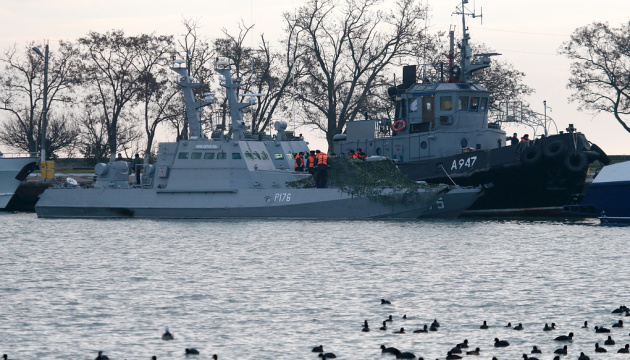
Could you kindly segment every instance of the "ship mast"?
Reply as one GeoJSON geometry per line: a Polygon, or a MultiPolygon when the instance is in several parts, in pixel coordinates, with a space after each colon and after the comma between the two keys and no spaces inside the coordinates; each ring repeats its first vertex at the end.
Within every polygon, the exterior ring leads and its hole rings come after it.
{"type": "Polygon", "coordinates": [[[461,54],[460,64],[459,68],[454,67],[451,72],[458,76],[461,83],[467,83],[471,74],[476,71],[490,66],[490,57],[501,54],[495,53],[476,54],[474,56],[469,45],[470,36],[466,24],[466,16],[483,18],[482,10],[478,15],[473,8],[472,12],[465,7],[469,0],[462,0],[461,3],[453,13],[454,14],[462,16],[462,41],[460,46],[461,54]]]}
{"type": "Polygon", "coordinates": [[[174,59],[171,69],[177,73],[180,76],[177,84],[183,88],[184,99],[186,111],[186,119],[188,123],[189,131],[189,139],[205,138],[201,128],[201,124],[198,110],[203,107],[213,103],[213,98],[210,96],[206,97],[206,101],[200,102],[196,101],[194,96],[193,89],[202,85],[202,84],[193,82],[194,78],[188,74],[188,69],[184,66],[180,66],[186,62],[180,59],[174,59]]]}

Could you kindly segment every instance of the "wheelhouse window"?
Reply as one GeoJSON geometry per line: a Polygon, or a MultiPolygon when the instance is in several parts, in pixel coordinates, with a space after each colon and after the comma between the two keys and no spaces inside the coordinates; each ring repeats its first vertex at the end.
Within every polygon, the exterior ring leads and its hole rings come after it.
{"type": "Polygon", "coordinates": [[[418,110],[418,99],[414,99],[410,101],[409,106],[409,111],[412,112],[417,112],[418,110]]]}
{"type": "Polygon", "coordinates": [[[217,153],[217,157],[215,157],[219,160],[225,160],[227,157],[227,153],[221,152],[222,153],[217,153]]]}
{"type": "Polygon", "coordinates": [[[241,153],[232,153],[232,159],[242,159],[241,153]]]}
{"type": "Polygon", "coordinates": [[[213,152],[208,152],[204,154],[204,159],[210,159],[208,160],[214,159],[215,155],[215,153],[213,152]]]}
{"type": "Polygon", "coordinates": [[[488,102],[488,98],[483,98],[481,99],[481,103],[480,110],[481,110],[485,111],[487,108],[488,102]]]}
{"type": "Polygon", "coordinates": [[[269,158],[268,154],[265,152],[263,152],[262,155],[262,159],[264,160],[268,160],[269,158]]]}
{"type": "Polygon", "coordinates": [[[253,160],[253,157],[251,153],[249,152],[245,152],[245,158],[249,160],[253,160]]]}
{"type": "Polygon", "coordinates": [[[480,98],[478,97],[471,97],[470,110],[475,111],[479,110],[480,100],[480,98]]]}
{"type": "Polygon", "coordinates": [[[255,152],[251,155],[253,155],[254,159],[259,160],[261,160],[261,157],[259,153],[257,152],[255,152]]]}
{"type": "Polygon", "coordinates": [[[294,158],[292,153],[287,153],[286,155],[288,159],[293,159],[294,158]]]}
{"type": "Polygon", "coordinates": [[[185,152],[180,152],[178,155],[178,159],[188,159],[189,157],[189,153],[185,152]]]}
{"type": "Polygon", "coordinates": [[[201,159],[201,157],[202,153],[200,152],[193,152],[191,155],[191,159],[201,159]]]}
{"type": "Polygon", "coordinates": [[[275,152],[274,157],[276,160],[280,160],[284,159],[284,157],[282,153],[276,153],[275,152]]]}
{"type": "Polygon", "coordinates": [[[452,96],[441,96],[440,99],[440,110],[443,111],[448,111],[452,110],[452,105],[453,107],[452,100],[452,96]]]}
{"type": "Polygon", "coordinates": [[[458,99],[458,110],[467,110],[468,108],[468,96],[460,96],[458,99]]]}

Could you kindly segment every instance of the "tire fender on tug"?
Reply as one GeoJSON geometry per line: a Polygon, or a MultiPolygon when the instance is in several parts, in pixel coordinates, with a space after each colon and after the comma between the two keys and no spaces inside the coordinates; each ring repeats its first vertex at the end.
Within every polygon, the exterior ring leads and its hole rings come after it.
{"type": "Polygon", "coordinates": [[[576,150],[572,150],[567,153],[564,159],[564,165],[566,169],[572,172],[580,172],[585,170],[588,165],[588,159],[586,155],[581,151],[576,150]]]}
{"type": "Polygon", "coordinates": [[[543,152],[544,156],[549,159],[559,157],[565,155],[567,149],[567,145],[564,141],[560,140],[553,140],[544,145],[543,152]]]}
{"type": "Polygon", "coordinates": [[[521,160],[522,164],[527,165],[532,165],[538,162],[542,156],[542,152],[540,148],[541,147],[533,146],[524,150],[521,154],[521,160]]]}

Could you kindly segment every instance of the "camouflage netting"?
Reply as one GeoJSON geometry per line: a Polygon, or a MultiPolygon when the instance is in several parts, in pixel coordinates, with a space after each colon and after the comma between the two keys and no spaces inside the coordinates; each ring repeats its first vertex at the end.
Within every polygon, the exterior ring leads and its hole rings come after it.
{"type": "MultiPolygon", "coordinates": [[[[329,158],[328,187],[338,187],[343,191],[353,195],[364,196],[388,204],[396,204],[418,201],[418,189],[425,188],[437,189],[435,185],[424,185],[416,183],[400,172],[392,161],[388,160],[378,161],[365,161],[342,156],[329,158]],[[386,195],[382,194],[384,188],[391,189],[393,193],[386,195]]],[[[315,183],[312,176],[302,180],[288,183],[291,188],[315,188],[315,183]]]]}

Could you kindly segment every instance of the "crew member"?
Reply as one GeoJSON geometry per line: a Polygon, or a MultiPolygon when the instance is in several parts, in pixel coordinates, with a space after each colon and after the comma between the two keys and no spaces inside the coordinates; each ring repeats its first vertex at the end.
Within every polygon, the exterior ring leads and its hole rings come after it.
{"type": "Polygon", "coordinates": [[[510,139],[510,144],[513,145],[517,145],[519,141],[517,134],[518,133],[514,133],[513,136],[508,139],[509,141],[510,139]]]}
{"type": "Polygon", "coordinates": [[[314,174],[315,172],[315,163],[316,159],[315,154],[316,154],[314,150],[311,150],[309,155],[307,159],[308,165],[307,163],[308,171],[310,174],[314,174]]]}
{"type": "Polygon", "coordinates": [[[316,150],[316,156],[317,170],[315,178],[316,186],[318,188],[326,188],[327,179],[328,159],[326,153],[319,151],[321,150],[316,150]]]}
{"type": "Polygon", "coordinates": [[[134,163],[133,161],[134,167],[136,182],[136,184],[140,184],[140,175],[143,163],[143,158],[142,160],[139,156],[139,154],[135,154],[134,163]]]}
{"type": "Polygon", "coordinates": [[[357,157],[357,155],[355,151],[351,149],[348,152],[348,156],[351,158],[356,159],[357,157]]]}
{"type": "Polygon", "coordinates": [[[357,153],[357,158],[361,160],[365,160],[367,157],[367,155],[363,152],[361,148],[357,148],[356,155],[357,153]]]}
{"type": "Polygon", "coordinates": [[[528,141],[529,139],[528,134],[524,134],[524,135],[521,139],[521,141],[528,141]]]}
{"type": "Polygon", "coordinates": [[[294,157],[295,157],[295,171],[298,172],[302,172],[304,171],[304,167],[303,152],[299,152],[301,153],[296,153],[294,157]]]}

